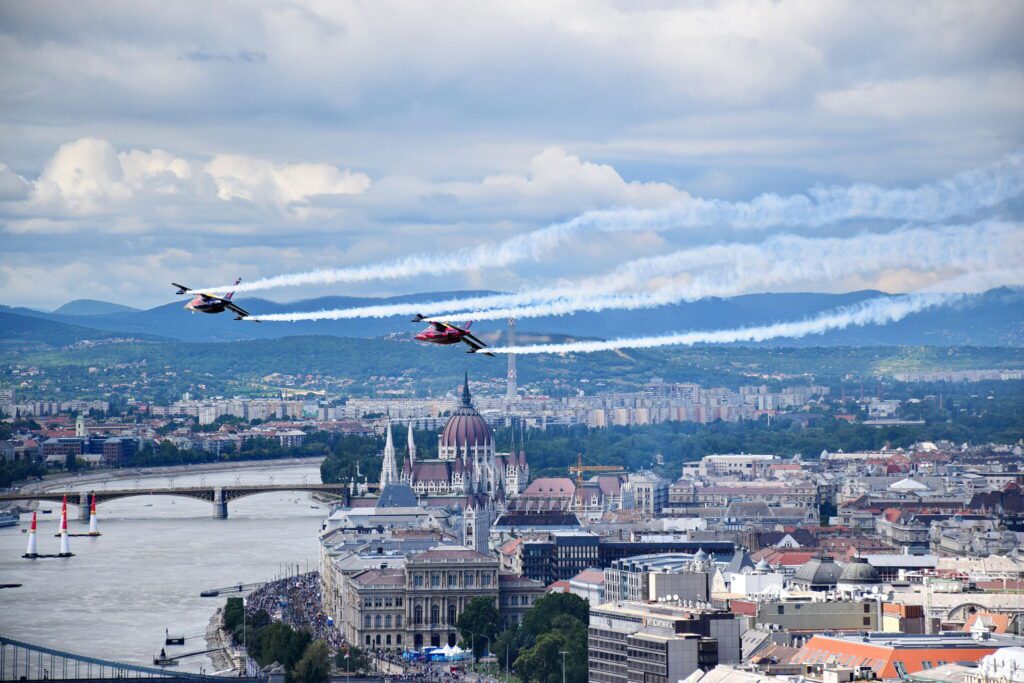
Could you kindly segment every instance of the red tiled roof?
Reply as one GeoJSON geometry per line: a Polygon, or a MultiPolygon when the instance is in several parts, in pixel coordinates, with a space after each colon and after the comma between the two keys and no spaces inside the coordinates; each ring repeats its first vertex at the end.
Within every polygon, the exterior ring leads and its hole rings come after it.
{"type": "Polygon", "coordinates": [[[604,574],[602,570],[598,569],[586,569],[573,576],[571,580],[588,583],[604,584],[604,574]]]}

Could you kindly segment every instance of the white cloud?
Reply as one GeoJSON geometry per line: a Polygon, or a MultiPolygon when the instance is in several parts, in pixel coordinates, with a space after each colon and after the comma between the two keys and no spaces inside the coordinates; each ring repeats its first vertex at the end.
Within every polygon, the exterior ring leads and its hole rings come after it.
{"type": "Polygon", "coordinates": [[[127,199],[133,192],[123,183],[124,175],[120,160],[114,147],[108,141],[92,138],[83,138],[61,146],[47,164],[41,176],[35,184],[35,196],[40,202],[62,204],[75,213],[93,213],[106,204],[127,199]]]}
{"type": "MultiPolygon", "coordinates": [[[[82,138],[61,146],[46,164],[42,173],[32,185],[32,199],[22,207],[22,218],[46,218],[47,212],[83,216],[125,213],[128,209],[140,229],[157,217],[159,208],[169,206],[196,211],[207,210],[211,203],[241,200],[246,203],[269,206],[302,217],[295,205],[320,195],[353,195],[362,193],[372,184],[368,175],[322,163],[276,164],[270,161],[243,155],[216,155],[208,162],[181,158],[161,149],[117,151],[109,141],[96,138],[82,138]]],[[[0,171],[0,192],[17,190],[17,176],[4,166],[0,171]]],[[[23,220],[12,229],[23,232],[46,228],[46,222],[23,220]]],[[[73,229],[74,223],[64,223],[60,231],[73,229]]]]}
{"type": "Polygon", "coordinates": [[[666,183],[627,181],[610,165],[582,161],[578,156],[567,153],[562,147],[548,147],[531,159],[528,175],[499,174],[485,177],[482,181],[482,190],[510,191],[526,198],[559,198],[572,197],[606,206],[618,204],[636,206],[655,206],[679,199],[687,194],[666,183]]]}
{"type": "Polygon", "coordinates": [[[1020,116],[1024,111],[1024,72],[1014,69],[991,74],[981,78],[965,76],[941,77],[925,77],[897,80],[875,80],[857,83],[848,88],[820,93],[817,99],[818,106],[828,113],[843,117],[877,117],[894,119],[952,117],[982,109],[989,113],[1020,116]]]}
{"type": "MultiPolygon", "coordinates": [[[[0,24],[0,160],[0,238],[6,251],[0,262],[23,258],[34,235],[61,234],[45,257],[51,262],[74,261],[94,249],[96,267],[156,252],[187,237],[214,270],[199,280],[222,280],[230,262],[224,245],[298,250],[310,264],[334,253],[338,265],[498,240],[592,208],[619,206],[653,207],[690,193],[740,200],[859,181],[909,187],[995,161],[1024,143],[1024,44],[1019,39],[1024,3],[947,0],[870,3],[848,0],[806,2],[565,0],[512,3],[321,0],[191,0],[147,6],[125,0],[5,3],[0,24]],[[117,231],[118,237],[145,236],[123,257],[74,236],[117,231]]],[[[242,263],[255,275],[274,270],[272,258],[242,263]]],[[[638,238],[614,246],[635,255],[652,249],[638,238]]],[[[585,257],[563,267],[586,268],[585,257]]],[[[502,286],[528,276],[516,271],[502,286]]]]}
{"type": "Polygon", "coordinates": [[[213,178],[217,186],[217,196],[223,200],[240,199],[260,203],[276,203],[282,205],[305,201],[317,195],[358,195],[366,191],[372,183],[368,175],[320,163],[275,164],[266,160],[240,155],[216,155],[203,169],[213,178]]]}

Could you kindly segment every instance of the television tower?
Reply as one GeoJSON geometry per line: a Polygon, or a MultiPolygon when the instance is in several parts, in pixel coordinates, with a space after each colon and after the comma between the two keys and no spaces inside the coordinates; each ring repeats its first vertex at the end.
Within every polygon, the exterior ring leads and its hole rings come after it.
{"type": "MultiPolygon", "coordinates": [[[[517,380],[516,361],[515,354],[508,354],[507,387],[506,397],[507,401],[512,402],[516,401],[518,397],[517,386],[517,380]]],[[[508,318],[508,346],[515,346],[515,318],[508,318]]]]}

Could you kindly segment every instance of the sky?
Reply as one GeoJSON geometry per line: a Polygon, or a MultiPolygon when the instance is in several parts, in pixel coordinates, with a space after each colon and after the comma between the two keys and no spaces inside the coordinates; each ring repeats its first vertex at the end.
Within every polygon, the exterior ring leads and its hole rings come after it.
{"type": "MultiPolygon", "coordinates": [[[[694,197],[735,201],[857,183],[910,188],[994,164],[1024,148],[1024,3],[1007,2],[736,2],[584,1],[498,3],[448,2],[61,2],[0,0],[0,281],[0,303],[50,309],[80,297],[151,307],[175,299],[169,283],[208,284],[322,268],[346,267],[502,241],[594,209],[656,209],[694,197]]],[[[336,284],[257,293],[281,301],[330,294],[380,295],[465,289],[518,290],[562,278],[596,276],[625,261],[709,243],[763,239],[777,233],[812,234],[809,226],[781,225],[750,236],[718,224],[674,231],[587,234],[527,263],[373,282],[336,284]]],[[[901,292],[935,280],[930,272],[883,271],[863,277],[802,282],[799,288],[832,291],[870,287],[901,292]]],[[[882,227],[850,220],[812,232],[837,237],[882,227]]],[[[988,210],[983,218],[1017,221],[1023,204],[1012,202],[988,210]]]]}

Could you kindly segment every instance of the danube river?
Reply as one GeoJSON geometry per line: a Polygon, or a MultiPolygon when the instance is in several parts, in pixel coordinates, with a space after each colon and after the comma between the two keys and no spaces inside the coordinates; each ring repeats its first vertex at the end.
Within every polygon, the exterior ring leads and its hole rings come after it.
{"type": "MultiPolygon", "coordinates": [[[[186,641],[185,648],[167,648],[174,652],[206,650],[204,635],[213,611],[224,604],[225,598],[199,598],[200,590],[271,579],[288,571],[315,569],[318,556],[317,535],[328,509],[303,492],[252,495],[229,503],[229,519],[212,519],[212,504],[187,498],[162,496],[139,496],[102,503],[98,507],[100,538],[71,537],[72,558],[24,560],[28,514],[19,527],[0,528],[0,583],[22,583],[23,587],[0,590],[0,634],[80,654],[150,665],[163,644],[165,628],[176,634],[199,637],[186,641]]],[[[265,465],[254,463],[229,471],[131,477],[80,486],[71,489],[92,489],[254,483],[318,483],[320,479],[318,461],[307,464],[265,465]]],[[[52,513],[39,515],[38,553],[58,553],[59,506],[43,502],[39,510],[52,509],[52,513]]],[[[181,660],[180,670],[213,670],[206,655],[181,660]]],[[[86,532],[88,523],[77,521],[77,508],[69,505],[69,531],[86,532]]]]}

